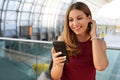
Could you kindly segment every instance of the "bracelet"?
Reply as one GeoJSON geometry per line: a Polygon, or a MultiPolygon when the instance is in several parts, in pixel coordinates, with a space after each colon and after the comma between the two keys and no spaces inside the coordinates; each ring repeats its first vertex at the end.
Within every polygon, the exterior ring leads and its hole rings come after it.
{"type": "Polygon", "coordinates": [[[97,39],[101,39],[98,37],[93,37],[92,36],[91,41],[97,39]]]}

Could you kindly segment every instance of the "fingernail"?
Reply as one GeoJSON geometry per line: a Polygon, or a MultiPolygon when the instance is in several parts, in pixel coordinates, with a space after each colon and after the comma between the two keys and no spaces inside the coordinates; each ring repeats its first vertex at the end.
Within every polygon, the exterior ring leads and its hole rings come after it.
{"type": "Polygon", "coordinates": [[[59,54],[62,54],[62,52],[59,52],[59,54]]]}
{"type": "Polygon", "coordinates": [[[66,58],[66,56],[63,57],[66,58]]]}

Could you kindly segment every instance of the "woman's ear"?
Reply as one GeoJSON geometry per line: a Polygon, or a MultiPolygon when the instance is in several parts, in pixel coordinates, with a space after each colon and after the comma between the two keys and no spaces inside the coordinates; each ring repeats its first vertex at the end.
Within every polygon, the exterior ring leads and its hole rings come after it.
{"type": "Polygon", "coordinates": [[[92,18],[90,15],[88,16],[89,22],[91,22],[92,18]]]}

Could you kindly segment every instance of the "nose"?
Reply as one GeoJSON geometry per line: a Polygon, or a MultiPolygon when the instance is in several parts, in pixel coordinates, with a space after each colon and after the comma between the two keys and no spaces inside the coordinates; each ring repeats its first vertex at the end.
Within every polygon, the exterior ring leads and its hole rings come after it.
{"type": "Polygon", "coordinates": [[[76,20],[75,19],[73,23],[74,27],[78,25],[78,21],[76,20]]]}

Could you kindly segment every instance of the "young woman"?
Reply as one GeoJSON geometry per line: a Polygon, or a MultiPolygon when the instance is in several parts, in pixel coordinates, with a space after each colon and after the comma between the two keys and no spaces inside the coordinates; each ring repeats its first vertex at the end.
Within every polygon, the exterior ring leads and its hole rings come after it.
{"type": "Polygon", "coordinates": [[[52,48],[51,53],[52,51],[53,65],[51,71],[51,76],[53,79],[54,80],[95,80],[96,72],[96,70],[103,71],[101,70],[105,70],[108,65],[108,60],[106,54],[106,45],[105,41],[102,40],[97,37],[96,26],[96,22],[93,20],[92,19],[91,11],[90,10],[86,4],[82,2],[75,2],[77,3],[73,3],[69,8],[67,12],[66,17],[65,23],[62,35],[57,39],[60,41],[64,41],[66,44],[67,49],[69,57],[70,62],[66,64],[64,63],[62,63],[66,60],[66,56],[60,57],[56,57],[62,53],[60,52],[56,52],[54,48],[52,48]]]}

